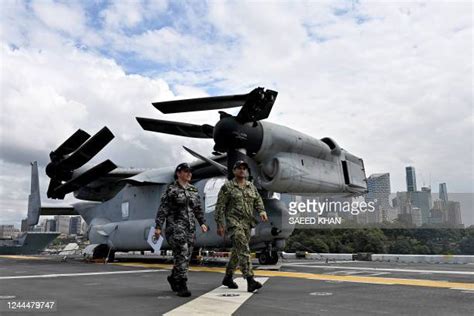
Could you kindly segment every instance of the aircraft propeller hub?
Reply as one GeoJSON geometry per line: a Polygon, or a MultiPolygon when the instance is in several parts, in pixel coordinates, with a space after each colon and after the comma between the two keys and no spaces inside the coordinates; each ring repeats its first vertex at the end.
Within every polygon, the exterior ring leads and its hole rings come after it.
{"type": "Polygon", "coordinates": [[[214,133],[213,137],[215,142],[215,148],[217,151],[224,152],[228,151],[229,148],[247,148],[248,134],[246,131],[246,126],[238,123],[234,117],[227,117],[222,119],[215,125],[214,129],[214,133]]]}
{"type": "Polygon", "coordinates": [[[58,168],[59,163],[54,161],[49,163],[46,167],[46,173],[50,178],[54,178],[59,180],[63,180],[63,181],[71,179],[73,172],[69,170],[66,170],[58,168]]]}

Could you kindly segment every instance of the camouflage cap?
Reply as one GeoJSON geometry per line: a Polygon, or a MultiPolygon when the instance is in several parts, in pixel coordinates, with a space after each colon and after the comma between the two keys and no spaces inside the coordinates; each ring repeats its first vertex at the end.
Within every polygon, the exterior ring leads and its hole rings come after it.
{"type": "Polygon", "coordinates": [[[239,167],[243,165],[248,169],[249,169],[249,165],[244,161],[243,160],[240,160],[236,161],[233,167],[233,171],[234,170],[239,167]]]}
{"type": "Polygon", "coordinates": [[[187,170],[191,171],[191,170],[190,166],[186,163],[182,163],[178,165],[175,170],[175,173],[183,170],[187,170]]]}

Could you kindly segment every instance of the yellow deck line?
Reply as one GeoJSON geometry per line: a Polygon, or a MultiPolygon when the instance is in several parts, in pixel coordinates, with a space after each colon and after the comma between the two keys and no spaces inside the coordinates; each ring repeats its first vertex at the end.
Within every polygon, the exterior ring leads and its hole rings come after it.
{"type": "MultiPolygon", "coordinates": [[[[255,270],[254,273],[257,276],[280,277],[297,278],[328,281],[335,281],[359,283],[363,283],[389,285],[400,285],[415,286],[456,289],[463,290],[474,290],[474,283],[467,283],[417,279],[393,278],[361,276],[349,276],[335,275],[319,274],[299,272],[271,271],[255,270]]],[[[167,264],[128,263],[112,263],[116,265],[131,267],[139,267],[167,269],[171,269],[173,265],[167,264]]],[[[225,273],[225,268],[193,266],[194,267],[190,267],[190,271],[205,272],[210,272],[225,273]]]]}

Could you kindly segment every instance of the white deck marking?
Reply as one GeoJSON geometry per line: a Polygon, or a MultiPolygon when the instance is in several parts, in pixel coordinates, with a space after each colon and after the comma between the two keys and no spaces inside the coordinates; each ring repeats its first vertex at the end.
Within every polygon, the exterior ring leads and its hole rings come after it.
{"type": "MultiPolygon", "coordinates": [[[[221,286],[199,297],[164,314],[168,316],[191,315],[231,315],[247,300],[254,294],[246,291],[247,287],[247,283],[243,278],[239,277],[234,280],[239,285],[239,289],[229,289],[225,286],[221,286]],[[233,294],[238,294],[238,296],[222,296],[225,295],[231,295],[233,294]]],[[[256,280],[263,284],[269,279],[267,278],[256,278],[256,280]]]]}
{"type": "Polygon", "coordinates": [[[299,262],[293,262],[283,263],[280,265],[285,265],[289,264],[296,265],[304,265],[323,264],[327,264],[342,263],[342,264],[346,263],[350,263],[361,262],[359,261],[352,260],[336,261],[330,260],[327,262],[324,260],[319,260],[311,261],[307,260],[309,261],[299,262]]]}
{"type": "Polygon", "coordinates": [[[376,273],[367,273],[368,276],[377,276],[391,274],[388,272],[380,272],[376,273]]]}
{"type": "Polygon", "coordinates": [[[324,265],[325,266],[318,265],[314,265],[292,264],[283,264],[284,267],[302,267],[313,268],[334,269],[354,270],[375,271],[399,272],[420,273],[446,274],[470,275],[474,275],[474,271],[463,271],[441,270],[427,270],[405,269],[379,268],[359,267],[336,266],[324,265]]]}
{"type": "Polygon", "coordinates": [[[150,269],[146,270],[140,270],[120,271],[98,272],[73,273],[57,274],[30,275],[16,276],[0,276],[0,280],[19,279],[45,278],[67,277],[84,276],[102,275],[125,274],[147,273],[154,272],[169,271],[164,269],[150,269]]]}

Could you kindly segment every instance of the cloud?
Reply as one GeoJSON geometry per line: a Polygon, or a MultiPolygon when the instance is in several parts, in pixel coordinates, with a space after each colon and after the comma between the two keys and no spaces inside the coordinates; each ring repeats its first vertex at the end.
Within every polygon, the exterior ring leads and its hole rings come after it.
{"type": "MultiPolygon", "coordinates": [[[[268,120],[292,127],[318,138],[330,135],[343,147],[364,159],[367,173],[390,172],[393,190],[404,190],[404,166],[415,165],[420,184],[447,182],[451,192],[474,192],[473,156],[474,118],[472,107],[472,4],[468,2],[439,2],[433,3],[403,2],[391,3],[332,1],[316,2],[248,2],[170,3],[153,1],[86,4],[79,2],[7,2],[2,3],[0,36],[2,41],[1,60],[1,160],[4,165],[24,168],[30,160],[37,159],[46,164],[47,154],[80,127],[93,134],[106,124],[117,137],[93,161],[109,158],[123,166],[152,167],[175,163],[179,159],[192,159],[182,153],[182,143],[204,153],[210,153],[212,142],[206,140],[198,141],[141,131],[133,116],[141,116],[203,124],[214,124],[218,119],[217,111],[167,115],[161,114],[149,104],[154,101],[211,95],[244,93],[259,85],[278,90],[280,94],[268,120]]],[[[0,186],[6,186],[10,179],[2,178],[0,186]]]]}
{"type": "Polygon", "coordinates": [[[168,7],[168,2],[161,0],[154,0],[150,1],[145,1],[141,2],[135,1],[125,1],[113,2],[105,9],[99,13],[102,18],[106,29],[112,30],[133,28],[141,23],[145,20],[153,17],[158,14],[163,13],[168,7]]]}
{"type": "MultiPolygon", "coordinates": [[[[18,170],[17,175],[3,176],[0,180],[0,188],[9,188],[2,197],[4,207],[2,217],[14,216],[8,212],[16,207],[18,211],[17,222],[23,215],[28,192],[19,187],[29,183],[29,162],[38,160],[43,173],[49,154],[78,128],[84,129],[92,135],[103,126],[108,126],[116,137],[108,146],[90,162],[94,164],[106,159],[111,159],[119,165],[150,168],[171,165],[187,156],[174,136],[163,136],[142,130],[136,121],[134,116],[157,117],[160,113],[149,104],[154,101],[173,99],[175,96],[165,81],[158,79],[152,79],[137,75],[128,75],[112,60],[82,51],[74,47],[63,47],[62,52],[24,48],[14,49],[3,45],[1,54],[4,65],[2,69],[1,86],[2,92],[0,158],[5,170],[18,170]],[[12,191],[17,192],[13,200],[12,191]]],[[[185,98],[204,93],[196,88],[183,86],[177,88],[177,93],[185,98]]],[[[198,149],[205,147],[206,154],[210,149],[210,145],[183,139],[183,144],[198,149]]],[[[45,192],[49,180],[43,176],[42,185],[45,192]]]]}
{"type": "Polygon", "coordinates": [[[56,2],[49,0],[37,0],[32,2],[32,8],[35,14],[46,26],[59,31],[65,32],[74,37],[82,35],[85,27],[85,14],[82,7],[77,4],[79,3],[70,2],[66,4],[56,2]]]}
{"type": "Polygon", "coordinates": [[[473,191],[472,118],[472,100],[472,23],[469,3],[441,4],[398,3],[391,5],[378,5],[370,2],[346,8],[331,4],[291,6],[269,4],[269,14],[261,14],[258,5],[251,10],[244,4],[213,3],[210,19],[217,29],[235,35],[242,48],[241,54],[226,71],[224,79],[217,83],[224,91],[251,82],[280,90],[279,97],[269,120],[287,124],[316,137],[331,136],[345,148],[364,158],[368,174],[389,171],[392,176],[392,189],[404,190],[404,166],[413,163],[426,184],[447,181],[453,191],[473,191]]]}

